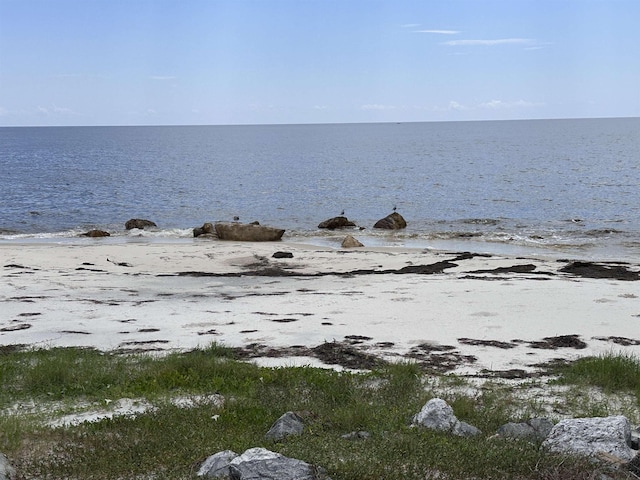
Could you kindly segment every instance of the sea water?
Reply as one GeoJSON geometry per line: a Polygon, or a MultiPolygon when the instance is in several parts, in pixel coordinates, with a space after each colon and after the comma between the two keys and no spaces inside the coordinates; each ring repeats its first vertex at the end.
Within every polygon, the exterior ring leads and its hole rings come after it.
{"type": "Polygon", "coordinates": [[[0,128],[0,242],[72,239],[93,227],[110,231],[113,239],[137,240],[192,241],[192,228],[208,222],[239,220],[286,228],[285,240],[336,245],[344,233],[320,231],[319,222],[342,213],[364,229],[351,231],[366,245],[385,245],[530,254],[545,254],[627,260],[640,258],[640,119],[636,118],[415,123],[232,126],[86,127],[0,128]],[[408,228],[395,232],[372,230],[373,223],[395,209],[407,220],[408,228]],[[130,218],[146,218],[158,224],[158,230],[126,232],[123,224],[130,218]]]}

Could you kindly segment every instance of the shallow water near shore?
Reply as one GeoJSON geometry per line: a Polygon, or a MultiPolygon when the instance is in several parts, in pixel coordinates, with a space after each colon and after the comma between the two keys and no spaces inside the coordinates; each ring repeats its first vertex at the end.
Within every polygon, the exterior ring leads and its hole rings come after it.
{"type": "Polygon", "coordinates": [[[636,199],[640,180],[640,119],[616,119],[386,124],[165,127],[106,127],[0,128],[0,186],[4,199],[0,207],[0,241],[65,241],[95,227],[110,231],[113,241],[192,241],[192,228],[208,221],[252,220],[286,229],[285,240],[337,247],[346,232],[356,235],[366,245],[530,255],[545,255],[630,261],[640,256],[640,205],[636,199]],[[391,212],[394,206],[407,219],[408,228],[398,233],[372,230],[375,221],[391,212]],[[364,230],[329,232],[316,229],[320,222],[342,212],[364,230]],[[130,218],[149,218],[160,226],[152,231],[124,231],[124,222],[130,218]]]}

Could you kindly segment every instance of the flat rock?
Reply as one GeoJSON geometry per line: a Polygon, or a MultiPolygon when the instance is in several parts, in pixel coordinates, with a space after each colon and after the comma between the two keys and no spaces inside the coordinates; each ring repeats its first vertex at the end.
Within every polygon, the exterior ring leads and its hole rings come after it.
{"type": "Polygon", "coordinates": [[[244,241],[256,242],[265,241],[277,241],[281,239],[286,230],[261,225],[253,224],[219,222],[215,224],[215,230],[219,240],[244,241]]]}

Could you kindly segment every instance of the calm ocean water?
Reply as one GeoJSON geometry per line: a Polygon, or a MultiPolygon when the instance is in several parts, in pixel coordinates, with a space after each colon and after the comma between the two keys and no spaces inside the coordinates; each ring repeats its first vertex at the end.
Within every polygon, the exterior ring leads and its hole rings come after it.
{"type": "Polygon", "coordinates": [[[526,121],[376,124],[242,126],[0,128],[0,242],[19,241],[65,240],[94,227],[111,231],[110,241],[153,239],[191,241],[191,229],[207,221],[230,220],[235,216],[287,229],[286,240],[335,245],[344,234],[317,230],[318,223],[343,211],[349,219],[367,228],[356,235],[367,245],[393,245],[572,256],[620,260],[640,259],[640,118],[630,119],[542,120],[526,121]],[[405,231],[389,233],[371,230],[372,223],[391,212],[394,205],[410,224],[405,231]],[[158,223],[159,231],[124,231],[124,222],[131,218],[146,218],[158,223]]]}

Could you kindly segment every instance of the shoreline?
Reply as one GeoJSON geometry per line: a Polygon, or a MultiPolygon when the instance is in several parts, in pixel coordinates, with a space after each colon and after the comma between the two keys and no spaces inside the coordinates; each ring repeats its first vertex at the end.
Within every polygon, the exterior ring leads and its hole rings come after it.
{"type": "Polygon", "coordinates": [[[293,365],[335,366],[330,357],[319,355],[319,346],[330,344],[348,355],[361,354],[392,361],[418,361],[437,371],[480,376],[486,371],[533,374],[548,362],[616,352],[640,356],[640,310],[636,303],[640,296],[639,265],[614,262],[583,263],[597,267],[592,272],[605,278],[588,278],[581,269],[565,270],[575,262],[550,258],[465,253],[387,246],[344,249],[284,241],[272,243],[241,243],[217,241],[168,242],[156,241],[104,242],[84,239],[79,242],[0,242],[0,260],[2,264],[0,346],[25,345],[34,347],[79,346],[126,352],[161,352],[188,350],[215,342],[241,350],[245,356],[268,366],[293,365]],[[279,250],[293,254],[293,258],[272,258],[279,250]]]}

